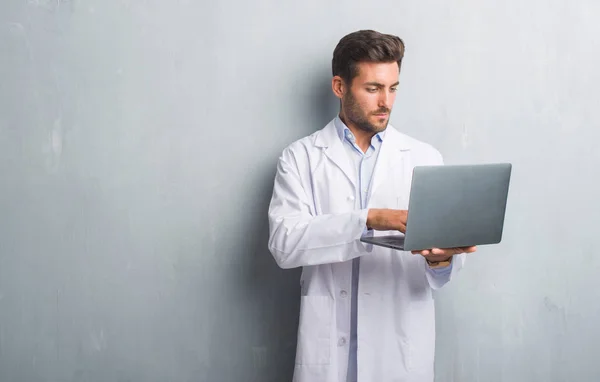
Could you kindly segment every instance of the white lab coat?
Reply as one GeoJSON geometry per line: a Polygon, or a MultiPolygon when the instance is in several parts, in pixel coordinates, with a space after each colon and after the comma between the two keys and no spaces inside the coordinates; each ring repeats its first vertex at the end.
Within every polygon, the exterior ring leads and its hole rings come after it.
{"type": "MultiPolygon", "coordinates": [[[[435,330],[432,291],[446,284],[463,265],[464,255],[454,255],[452,272],[442,275],[434,273],[420,255],[364,244],[359,241],[366,227],[367,209],[359,210],[355,208],[356,185],[355,172],[332,121],[326,127],[287,146],[279,159],[272,198],[268,211],[270,227],[269,248],[278,265],[283,268],[303,267],[301,278],[301,306],[293,382],[346,382],[350,329],[350,300],[352,259],[361,255],[358,298],[358,382],[433,382],[435,330]]],[[[403,134],[388,125],[374,172],[369,208],[407,209],[413,167],[418,165],[442,164],[442,156],[431,146],[403,134]]],[[[369,234],[380,235],[395,233],[389,231],[374,231],[369,234]]]]}

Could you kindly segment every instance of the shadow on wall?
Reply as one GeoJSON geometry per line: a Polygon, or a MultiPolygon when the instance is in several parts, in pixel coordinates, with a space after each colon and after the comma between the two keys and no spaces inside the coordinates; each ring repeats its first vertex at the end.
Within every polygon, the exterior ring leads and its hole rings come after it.
{"type": "Polygon", "coordinates": [[[262,198],[259,203],[258,208],[265,213],[258,216],[252,237],[256,238],[252,246],[252,254],[249,258],[252,264],[248,264],[249,275],[245,289],[249,291],[248,296],[257,308],[254,312],[258,323],[257,332],[253,334],[255,343],[263,343],[265,347],[254,350],[254,365],[262,369],[261,376],[255,381],[276,381],[291,380],[293,372],[299,311],[299,303],[300,295],[299,280],[302,269],[282,269],[278,267],[267,247],[269,231],[267,213],[271,195],[275,166],[259,173],[262,175],[256,180],[263,186],[262,198]]]}
{"type": "Polygon", "coordinates": [[[339,112],[340,102],[338,98],[336,98],[332,91],[331,84],[331,74],[324,72],[319,74],[316,78],[317,81],[314,83],[310,93],[312,96],[308,105],[309,112],[313,117],[313,125],[317,126],[314,130],[322,128],[334,118],[339,112]]]}
{"type": "Polygon", "coordinates": [[[332,92],[331,85],[331,74],[325,70],[321,70],[305,83],[306,88],[298,90],[299,97],[293,101],[297,108],[294,114],[296,119],[292,124],[293,128],[297,128],[295,134],[303,137],[309,135],[322,128],[332,120],[339,113],[339,101],[332,92]]]}
{"type": "MultiPolygon", "coordinates": [[[[293,372],[299,311],[300,294],[299,281],[301,269],[279,269],[267,247],[269,229],[267,212],[272,194],[277,162],[280,152],[276,153],[268,167],[257,171],[252,183],[260,185],[262,189],[260,193],[261,197],[255,209],[264,213],[258,214],[249,234],[253,239],[251,247],[252,255],[247,258],[250,263],[245,269],[250,271],[244,287],[249,291],[248,297],[256,308],[255,312],[259,331],[253,334],[255,343],[263,343],[269,345],[254,351],[254,366],[260,368],[260,376],[250,380],[270,382],[291,380],[293,372]]],[[[298,93],[304,95],[301,99],[295,100],[294,104],[298,106],[297,114],[303,117],[292,124],[293,135],[302,137],[311,134],[325,126],[336,114],[338,102],[331,92],[330,78],[324,74],[315,77],[315,81],[307,82],[307,91],[298,93]]],[[[281,149],[290,143],[286,141],[281,149]]]]}

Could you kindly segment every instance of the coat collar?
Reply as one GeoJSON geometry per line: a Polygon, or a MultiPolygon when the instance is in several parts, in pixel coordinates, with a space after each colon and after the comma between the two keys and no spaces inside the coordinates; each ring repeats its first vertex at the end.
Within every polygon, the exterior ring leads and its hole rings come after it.
{"type": "MultiPolygon", "coordinates": [[[[338,134],[338,132],[335,126],[334,120],[332,120],[322,129],[315,134],[314,145],[321,148],[329,149],[336,146],[342,146],[342,143],[338,134]]],[[[388,124],[385,134],[384,144],[381,146],[391,146],[402,151],[406,151],[411,149],[411,145],[409,139],[395,129],[392,125],[388,124]]]]}
{"type": "MultiPolygon", "coordinates": [[[[314,143],[315,147],[323,148],[325,154],[336,166],[340,168],[356,188],[357,182],[355,173],[345,151],[333,119],[322,129],[315,134],[314,143]]],[[[411,146],[408,138],[399,132],[389,124],[386,129],[385,138],[382,143],[377,161],[373,182],[372,193],[386,176],[387,164],[392,156],[399,151],[406,152],[410,150],[411,146]]]]}

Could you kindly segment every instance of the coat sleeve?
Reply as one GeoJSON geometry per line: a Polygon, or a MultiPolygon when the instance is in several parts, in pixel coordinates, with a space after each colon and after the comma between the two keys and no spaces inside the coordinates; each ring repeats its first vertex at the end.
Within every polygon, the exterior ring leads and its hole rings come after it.
{"type": "Polygon", "coordinates": [[[268,247],[276,262],[282,268],[292,268],[312,265],[343,262],[367,253],[365,247],[359,240],[366,228],[368,209],[336,214],[324,214],[315,216],[312,198],[309,194],[309,190],[304,189],[296,162],[291,150],[287,148],[279,159],[274,184],[273,192],[268,212],[269,224],[269,238],[268,247]]]}
{"type": "Polygon", "coordinates": [[[426,261],[423,261],[424,265],[426,268],[426,276],[429,284],[431,288],[435,290],[439,289],[449,282],[450,282],[454,275],[463,267],[466,255],[464,254],[460,254],[458,255],[454,255],[451,263],[449,266],[442,268],[437,268],[433,269],[429,267],[426,261]]]}

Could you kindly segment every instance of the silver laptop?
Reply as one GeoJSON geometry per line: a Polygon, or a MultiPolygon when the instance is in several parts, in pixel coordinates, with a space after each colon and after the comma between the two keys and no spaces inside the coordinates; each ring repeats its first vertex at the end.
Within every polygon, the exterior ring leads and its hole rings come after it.
{"type": "Polygon", "coordinates": [[[512,167],[511,163],[496,163],[492,164],[420,166],[414,168],[410,193],[406,233],[388,236],[363,236],[361,242],[407,251],[435,248],[449,248],[500,243],[502,237],[510,178],[512,167]]]}

